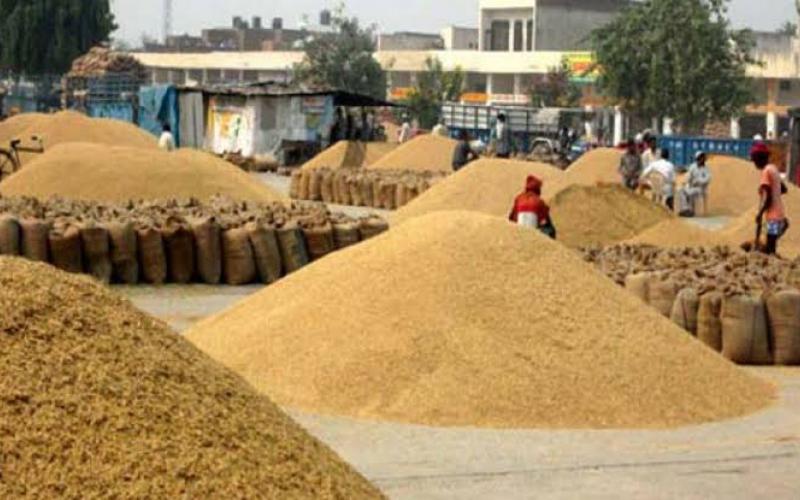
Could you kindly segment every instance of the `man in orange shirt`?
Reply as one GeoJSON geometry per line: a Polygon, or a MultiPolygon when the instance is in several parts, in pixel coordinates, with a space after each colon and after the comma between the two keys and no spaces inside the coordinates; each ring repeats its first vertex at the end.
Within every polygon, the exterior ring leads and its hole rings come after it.
{"type": "Polygon", "coordinates": [[[786,216],[782,197],[788,190],[783,183],[779,169],[769,161],[770,153],[766,144],[759,142],[752,147],[751,158],[757,169],[761,170],[762,174],[759,187],[760,201],[760,208],[756,220],[759,227],[766,216],[767,230],[767,241],[765,253],[772,255],[776,253],[779,239],[785,234],[789,227],[789,222],[786,216]]]}

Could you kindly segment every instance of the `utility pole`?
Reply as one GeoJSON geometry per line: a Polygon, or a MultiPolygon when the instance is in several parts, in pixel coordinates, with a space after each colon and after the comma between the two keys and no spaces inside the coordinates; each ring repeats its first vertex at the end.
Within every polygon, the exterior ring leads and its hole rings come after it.
{"type": "Polygon", "coordinates": [[[172,26],[173,4],[172,0],[163,0],[163,42],[166,44],[168,36],[170,36],[172,31],[172,26]]]}

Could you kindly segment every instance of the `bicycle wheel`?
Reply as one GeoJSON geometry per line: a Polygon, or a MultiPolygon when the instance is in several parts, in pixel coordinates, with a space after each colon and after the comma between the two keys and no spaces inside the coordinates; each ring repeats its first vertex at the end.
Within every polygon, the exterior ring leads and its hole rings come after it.
{"type": "Polygon", "coordinates": [[[5,150],[0,149],[0,181],[13,174],[17,169],[16,163],[11,153],[5,150]]]}

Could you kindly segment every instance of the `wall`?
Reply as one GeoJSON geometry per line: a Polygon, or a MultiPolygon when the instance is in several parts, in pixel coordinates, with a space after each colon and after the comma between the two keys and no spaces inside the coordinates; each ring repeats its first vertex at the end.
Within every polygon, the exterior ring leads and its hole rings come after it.
{"type": "Polygon", "coordinates": [[[628,2],[624,0],[538,0],[535,31],[535,50],[559,50],[563,51],[588,49],[589,45],[586,39],[593,30],[606,24],[612,20],[628,2]]]}
{"type": "Polygon", "coordinates": [[[479,30],[476,28],[469,28],[450,26],[442,29],[441,36],[444,42],[444,46],[445,50],[478,50],[479,46],[479,30]]]}
{"type": "Polygon", "coordinates": [[[383,34],[379,35],[377,44],[378,50],[435,50],[444,48],[444,42],[440,35],[417,33],[396,33],[392,34],[383,34]]]}

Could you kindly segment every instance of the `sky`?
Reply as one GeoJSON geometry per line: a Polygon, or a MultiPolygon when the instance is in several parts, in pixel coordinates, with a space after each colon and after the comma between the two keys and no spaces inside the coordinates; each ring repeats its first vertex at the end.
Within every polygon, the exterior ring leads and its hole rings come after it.
{"type": "MultiPolygon", "coordinates": [[[[241,15],[247,19],[259,14],[267,25],[273,17],[283,17],[285,27],[295,27],[300,21],[303,14],[308,14],[311,19],[317,19],[320,9],[333,7],[337,2],[332,0],[173,0],[173,33],[198,34],[203,27],[229,26],[232,16],[241,15]]],[[[441,1],[421,0],[346,0],[347,11],[367,24],[375,23],[381,31],[411,31],[438,32],[442,27],[450,25],[477,26],[478,0],[445,0],[441,1]]],[[[139,43],[143,34],[161,38],[163,0],[110,0],[120,28],[114,37],[132,43],[139,43]]],[[[796,20],[795,0],[732,0],[730,13],[735,26],[748,27],[758,30],[773,30],[788,20],[796,20]]]]}

